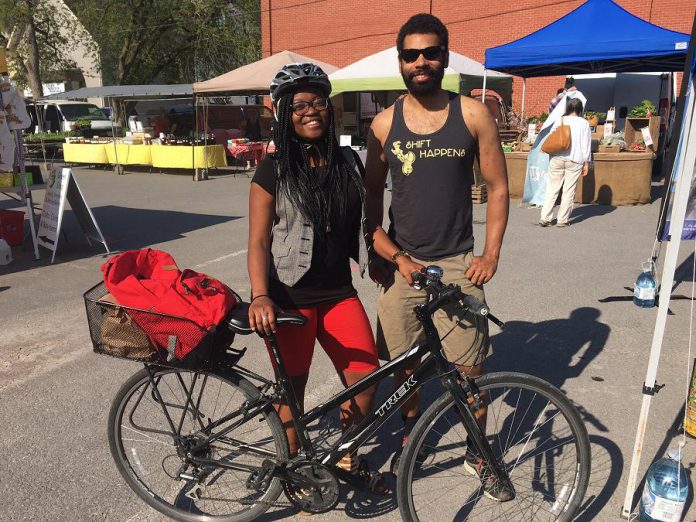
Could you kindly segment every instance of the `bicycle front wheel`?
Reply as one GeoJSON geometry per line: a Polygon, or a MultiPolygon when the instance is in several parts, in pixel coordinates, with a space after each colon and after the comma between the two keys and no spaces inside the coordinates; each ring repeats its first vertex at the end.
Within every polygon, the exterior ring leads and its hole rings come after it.
{"type": "Polygon", "coordinates": [[[216,519],[235,522],[251,520],[266,511],[283,490],[280,481],[275,478],[261,487],[249,481],[261,469],[263,460],[286,461],[288,457],[287,438],[275,410],[270,405],[261,413],[247,420],[222,437],[206,445],[193,456],[189,450],[210,435],[211,425],[232,414],[236,415],[212,429],[215,434],[243,419],[244,406],[260,396],[259,391],[249,382],[232,372],[221,374],[168,368],[155,369],[152,381],[146,369],[136,373],[124,384],[113,402],[108,421],[108,437],[112,455],[120,472],[132,489],[148,504],[168,516],[178,520],[199,521],[216,519]]]}
{"type": "Polygon", "coordinates": [[[507,471],[515,490],[515,498],[505,503],[490,499],[484,494],[482,483],[475,470],[476,458],[471,452],[467,453],[467,435],[459,411],[451,394],[445,393],[428,408],[414,428],[398,469],[397,495],[402,517],[406,521],[451,520],[499,521],[570,521],[576,513],[587,489],[590,470],[590,449],[588,435],[575,407],[559,390],[541,379],[520,373],[505,372],[483,375],[476,382],[487,404],[486,438],[499,464],[507,471]]]}

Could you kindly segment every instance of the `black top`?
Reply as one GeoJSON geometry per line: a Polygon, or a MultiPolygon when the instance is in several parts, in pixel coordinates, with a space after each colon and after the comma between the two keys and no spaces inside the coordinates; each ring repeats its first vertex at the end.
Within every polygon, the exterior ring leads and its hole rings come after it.
{"type": "Polygon", "coordinates": [[[422,260],[434,260],[473,250],[473,239],[471,191],[476,143],[464,122],[459,95],[450,96],[448,117],[442,128],[430,134],[416,134],[407,128],[403,115],[403,99],[398,99],[394,105],[393,121],[384,149],[389,165],[393,183],[391,207],[389,211],[390,221],[389,235],[398,246],[422,260]]]}
{"type": "MultiPolygon", "coordinates": [[[[359,191],[353,183],[349,183],[347,200],[348,218],[345,223],[339,223],[336,209],[332,209],[331,224],[331,231],[327,233],[325,242],[319,241],[315,230],[311,264],[308,270],[294,286],[288,286],[273,277],[269,277],[269,295],[280,308],[293,309],[335,302],[357,295],[352,283],[350,264],[350,258],[355,249],[355,242],[361,225],[362,205],[359,191]]],[[[270,194],[276,196],[276,182],[274,161],[270,156],[261,161],[252,180],[270,194]]],[[[321,175],[322,171],[318,170],[316,175],[321,175]]]]}

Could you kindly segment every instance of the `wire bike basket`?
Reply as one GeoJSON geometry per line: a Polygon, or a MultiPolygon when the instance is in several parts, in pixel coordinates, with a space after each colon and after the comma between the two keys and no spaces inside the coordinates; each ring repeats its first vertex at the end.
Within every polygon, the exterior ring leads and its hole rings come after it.
{"type": "Polygon", "coordinates": [[[234,334],[223,325],[208,331],[188,318],[125,306],[117,303],[108,291],[104,283],[100,282],[85,293],[84,298],[91,339],[95,353],[128,360],[178,368],[198,369],[215,360],[227,350],[234,338],[234,334]],[[182,358],[175,357],[175,349],[178,339],[201,338],[200,342],[189,354],[182,358]],[[167,345],[154,339],[167,338],[167,345]]]}

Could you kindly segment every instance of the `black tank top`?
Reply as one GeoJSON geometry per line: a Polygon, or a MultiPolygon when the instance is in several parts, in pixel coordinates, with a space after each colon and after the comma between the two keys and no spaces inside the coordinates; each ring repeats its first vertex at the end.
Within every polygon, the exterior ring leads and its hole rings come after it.
{"type": "Polygon", "coordinates": [[[403,98],[395,101],[392,125],[384,147],[392,178],[392,199],[389,214],[390,218],[389,237],[401,248],[422,260],[434,260],[470,251],[473,247],[471,188],[473,177],[473,165],[476,143],[464,122],[459,95],[451,95],[448,116],[442,128],[430,134],[415,134],[406,127],[403,115],[403,98]]]}

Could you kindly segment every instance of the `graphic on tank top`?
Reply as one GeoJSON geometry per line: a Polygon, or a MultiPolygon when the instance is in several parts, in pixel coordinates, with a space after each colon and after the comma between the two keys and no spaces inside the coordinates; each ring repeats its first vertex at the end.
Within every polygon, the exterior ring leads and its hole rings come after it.
{"type": "Polygon", "coordinates": [[[453,147],[435,147],[432,145],[433,139],[406,140],[405,146],[408,152],[404,152],[401,148],[402,140],[393,140],[391,147],[391,151],[402,164],[401,172],[406,176],[410,175],[413,171],[413,167],[417,158],[424,158],[422,159],[443,157],[452,158],[463,158],[466,154],[466,147],[457,148],[453,147]]]}

